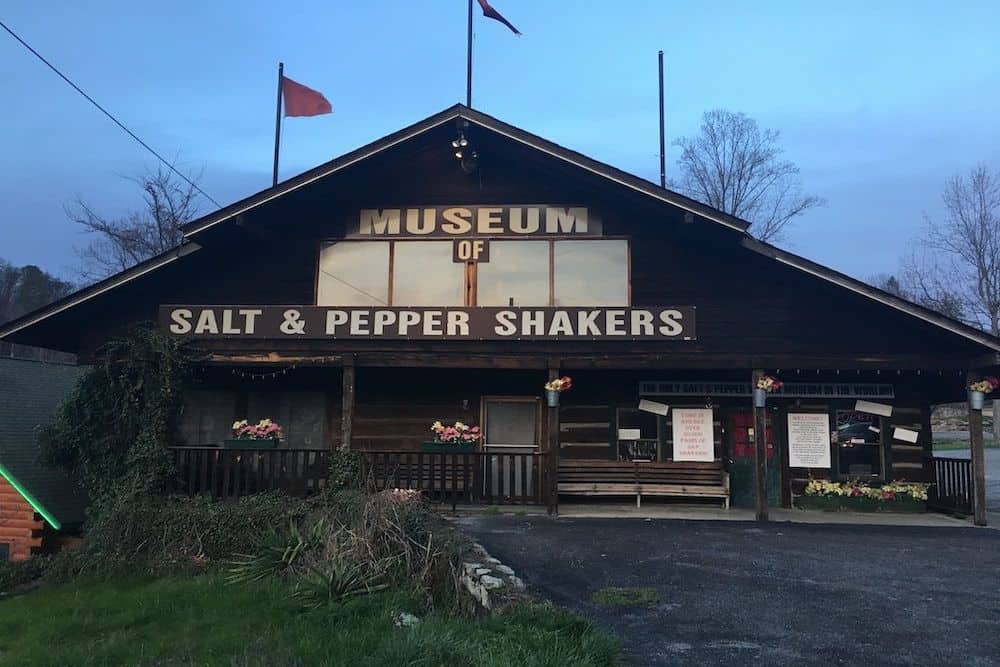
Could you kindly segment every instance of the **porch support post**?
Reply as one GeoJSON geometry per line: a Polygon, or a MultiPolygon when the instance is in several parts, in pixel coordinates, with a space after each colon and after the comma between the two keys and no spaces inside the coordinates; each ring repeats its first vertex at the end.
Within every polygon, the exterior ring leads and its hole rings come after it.
{"type": "MultiPolygon", "coordinates": [[[[547,505],[548,513],[554,516],[558,515],[558,483],[559,453],[559,436],[560,430],[559,407],[547,407],[546,422],[547,448],[548,452],[547,459],[547,505]]],[[[559,360],[549,359],[548,379],[552,380],[560,377],[559,360]]]]}
{"type": "MultiPolygon", "coordinates": [[[[754,421],[755,467],[755,498],[756,520],[763,522],[768,521],[768,514],[766,480],[766,407],[753,407],[754,421]]],[[[763,370],[757,369],[752,372],[752,388],[756,387],[758,381],[764,373],[763,370]]]]}
{"type": "Polygon", "coordinates": [[[345,355],[343,363],[341,433],[341,450],[346,451],[352,448],[353,415],[355,400],[355,370],[354,359],[352,355],[345,355]]]}
{"type": "MultiPolygon", "coordinates": [[[[969,432],[973,478],[973,505],[974,525],[979,526],[987,526],[985,464],[983,422],[982,409],[973,409],[970,402],[969,407],[969,432]]],[[[970,371],[967,375],[967,384],[980,379],[980,375],[970,371]]],[[[999,416],[995,414],[994,419],[999,416]]]]}

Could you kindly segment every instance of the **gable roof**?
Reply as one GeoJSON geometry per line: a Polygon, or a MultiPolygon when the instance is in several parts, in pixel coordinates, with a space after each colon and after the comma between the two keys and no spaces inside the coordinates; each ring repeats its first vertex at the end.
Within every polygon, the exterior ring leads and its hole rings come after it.
{"type": "Polygon", "coordinates": [[[423,120],[254,195],[187,224],[182,228],[186,237],[193,239],[199,234],[261,205],[335,173],[449,122],[463,119],[606,179],[663,202],[668,203],[739,232],[745,232],[749,223],[602,162],[598,161],[461,104],[457,104],[423,120]]]}
{"type": "Polygon", "coordinates": [[[210,229],[237,221],[242,214],[352,166],[450,122],[462,119],[572,166],[660,202],[672,205],[742,235],[740,242],[745,248],[832,284],[919,319],[988,348],[996,358],[990,363],[1000,363],[1000,339],[968,325],[879,289],[834,270],[752,238],[747,232],[750,223],[626,172],[511,125],[461,104],[457,104],[436,114],[251,196],[202,217],[183,226],[185,241],[178,247],[79,291],[0,327],[0,340],[45,319],[159,269],[199,250],[198,236],[210,229]]]}

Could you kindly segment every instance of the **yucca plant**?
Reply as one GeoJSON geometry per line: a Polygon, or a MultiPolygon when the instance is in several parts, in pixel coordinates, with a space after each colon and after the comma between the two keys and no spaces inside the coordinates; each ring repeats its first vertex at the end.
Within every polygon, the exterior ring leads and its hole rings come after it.
{"type": "Polygon", "coordinates": [[[227,582],[232,584],[258,581],[270,576],[280,575],[293,569],[306,553],[320,548],[324,543],[327,533],[325,521],[321,519],[313,524],[304,534],[293,521],[285,532],[273,532],[266,537],[255,554],[235,554],[229,563],[227,582]]]}
{"type": "Polygon", "coordinates": [[[387,589],[390,584],[379,581],[381,574],[377,571],[373,571],[366,563],[355,563],[339,560],[334,560],[312,568],[299,579],[292,593],[292,598],[306,608],[317,608],[325,604],[341,601],[349,598],[368,594],[387,589]]]}

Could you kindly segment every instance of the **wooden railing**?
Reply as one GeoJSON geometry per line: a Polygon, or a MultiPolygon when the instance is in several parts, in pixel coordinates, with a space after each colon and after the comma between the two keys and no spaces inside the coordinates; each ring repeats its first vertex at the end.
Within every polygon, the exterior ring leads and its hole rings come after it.
{"type": "Polygon", "coordinates": [[[946,457],[931,456],[930,459],[934,476],[932,485],[928,491],[928,506],[935,509],[968,514],[973,513],[973,480],[971,460],[946,457]]]}
{"type": "Polygon", "coordinates": [[[258,449],[222,449],[215,447],[171,447],[176,472],[172,487],[175,492],[193,495],[206,493],[217,499],[230,499],[271,490],[280,490],[291,495],[302,496],[318,491],[325,484],[328,474],[328,450],[258,449]]]}
{"type": "Polygon", "coordinates": [[[398,488],[419,490],[430,500],[455,506],[459,504],[543,504],[547,501],[546,486],[545,453],[487,453],[481,452],[454,454],[406,451],[365,451],[365,475],[376,490],[398,488]]]}

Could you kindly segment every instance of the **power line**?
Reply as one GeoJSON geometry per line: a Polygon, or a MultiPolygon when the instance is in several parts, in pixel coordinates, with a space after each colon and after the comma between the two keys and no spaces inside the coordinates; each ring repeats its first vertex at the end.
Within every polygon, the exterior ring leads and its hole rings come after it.
{"type": "Polygon", "coordinates": [[[152,148],[70,79],[26,42],[7,25],[0,21],[0,26],[16,40],[99,110],[168,168],[218,208],[223,208],[220,204],[205,192],[193,181],[177,169],[168,161],[152,148]]]}

